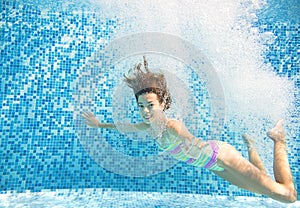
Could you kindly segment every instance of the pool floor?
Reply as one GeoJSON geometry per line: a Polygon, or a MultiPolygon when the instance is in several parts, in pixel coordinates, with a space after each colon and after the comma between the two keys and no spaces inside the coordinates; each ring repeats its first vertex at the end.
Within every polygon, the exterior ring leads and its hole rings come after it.
{"type": "Polygon", "coordinates": [[[233,207],[242,208],[263,207],[277,208],[284,207],[300,207],[300,200],[292,204],[284,204],[268,198],[252,197],[244,197],[240,196],[236,197],[228,196],[217,196],[193,194],[166,193],[148,192],[129,192],[113,191],[109,189],[84,189],[82,190],[64,190],[35,192],[17,193],[4,193],[0,194],[0,207],[28,207],[32,208],[49,207],[61,208],[74,207],[78,208],[81,207],[97,207],[106,208],[110,207],[117,208],[168,208],[183,207],[187,208],[202,207],[233,207]]]}

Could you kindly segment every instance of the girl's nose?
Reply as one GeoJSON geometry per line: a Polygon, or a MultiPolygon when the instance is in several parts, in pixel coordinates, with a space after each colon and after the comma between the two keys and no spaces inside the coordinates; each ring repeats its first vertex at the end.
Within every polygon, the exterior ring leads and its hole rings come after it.
{"type": "Polygon", "coordinates": [[[144,112],[148,113],[149,112],[149,108],[145,107],[144,110],[144,112]]]}

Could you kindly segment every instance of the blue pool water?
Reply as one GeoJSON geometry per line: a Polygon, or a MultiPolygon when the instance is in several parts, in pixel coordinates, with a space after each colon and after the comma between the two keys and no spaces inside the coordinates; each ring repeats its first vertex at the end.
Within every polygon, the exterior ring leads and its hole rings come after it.
{"type": "MultiPolygon", "coordinates": [[[[287,120],[287,132],[289,160],[297,189],[300,189],[299,159],[300,132],[299,127],[299,96],[300,80],[299,39],[300,35],[299,22],[299,7],[297,1],[290,1],[288,9],[272,1],[267,5],[244,4],[229,0],[219,7],[217,2],[181,6],[162,4],[160,8],[152,1],[137,4],[119,5],[115,2],[97,1],[18,1],[2,0],[0,8],[1,59],[0,76],[1,81],[0,108],[1,157],[0,166],[0,207],[200,207],[242,207],[286,207],[288,206],[238,188],[219,178],[208,171],[164,159],[156,144],[145,135],[126,135],[107,130],[95,131],[85,129],[77,115],[83,110],[93,110],[102,122],[112,122],[123,116],[133,122],[139,120],[134,102],[124,115],[117,110],[115,103],[134,101],[121,86],[119,80],[124,68],[132,66],[139,54],[132,54],[117,62],[109,71],[106,57],[100,51],[122,37],[138,33],[155,32],[177,37],[184,42],[191,42],[204,53],[219,76],[224,90],[225,116],[224,130],[217,135],[212,134],[210,123],[212,115],[209,86],[201,81],[201,73],[164,51],[154,54],[147,51],[147,55],[158,62],[150,61],[151,66],[165,68],[183,66],[184,72],[179,70],[170,77],[184,83],[194,102],[182,110],[180,96],[175,97],[181,105],[175,106],[193,133],[204,138],[213,135],[232,144],[246,157],[246,148],[241,141],[240,135],[244,130],[257,135],[258,147],[270,175],[272,170],[271,144],[263,134],[280,116],[287,120]],[[126,13],[136,9],[140,19],[126,13]],[[175,19],[187,15],[190,19],[175,19]],[[123,94],[113,94],[120,88],[123,94]],[[115,10],[107,11],[108,6],[113,6],[115,10]],[[272,15],[275,7],[279,15],[272,15]],[[200,16],[195,18],[194,11],[200,16]],[[153,158],[159,163],[152,163],[153,158]]],[[[288,207],[300,207],[299,201],[288,207]]],[[[174,92],[183,92],[174,85],[174,92]]]]}

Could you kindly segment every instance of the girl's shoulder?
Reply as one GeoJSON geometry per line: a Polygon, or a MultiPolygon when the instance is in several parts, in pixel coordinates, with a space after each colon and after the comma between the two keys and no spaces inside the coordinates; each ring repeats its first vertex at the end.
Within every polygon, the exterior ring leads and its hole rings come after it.
{"type": "Polygon", "coordinates": [[[179,128],[181,128],[183,123],[180,121],[176,119],[168,119],[167,124],[167,129],[170,130],[175,130],[179,128]]]}

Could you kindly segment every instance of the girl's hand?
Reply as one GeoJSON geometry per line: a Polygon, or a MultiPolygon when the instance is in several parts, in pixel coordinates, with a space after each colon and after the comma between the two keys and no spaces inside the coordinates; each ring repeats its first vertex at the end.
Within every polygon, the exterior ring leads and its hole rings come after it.
{"type": "Polygon", "coordinates": [[[93,113],[89,112],[85,112],[81,114],[81,118],[82,116],[85,120],[84,119],[84,123],[87,125],[94,128],[98,128],[102,125],[101,124],[98,120],[93,113]]]}

